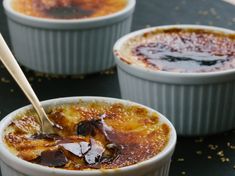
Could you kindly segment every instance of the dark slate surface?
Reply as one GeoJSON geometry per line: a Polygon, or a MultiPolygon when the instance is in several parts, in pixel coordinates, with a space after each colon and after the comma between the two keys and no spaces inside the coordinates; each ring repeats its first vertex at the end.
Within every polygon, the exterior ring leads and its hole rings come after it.
{"type": "MultiPolygon", "coordinates": [[[[235,29],[235,7],[232,6],[222,1],[216,0],[138,0],[133,23],[133,30],[141,29],[147,26],[163,25],[168,24],[200,24],[220,26],[232,29],[235,29]]],[[[179,176],[183,175],[192,176],[234,176],[235,174],[235,146],[235,131],[226,132],[226,133],[205,137],[195,137],[191,138],[179,137],[176,150],[173,159],[170,172],[170,176],[179,176]]],[[[57,97],[90,95],[99,96],[120,97],[120,93],[116,71],[115,69],[106,72],[83,76],[59,77],[39,74],[24,68],[24,70],[32,85],[41,100],[43,100],[57,97]]],[[[28,104],[27,100],[1,64],[0,67],[0,117],[2,118],[13,110],[28,104]]],[[[0,30],[10,46],[8,30],[5,17],[2,6],[0,6],[0,30]]]]}

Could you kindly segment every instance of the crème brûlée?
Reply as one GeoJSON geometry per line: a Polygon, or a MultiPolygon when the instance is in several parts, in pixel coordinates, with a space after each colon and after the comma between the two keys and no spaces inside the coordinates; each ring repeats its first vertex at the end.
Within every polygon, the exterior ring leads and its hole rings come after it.
{"type": "Polygon", "coordinates": [[[49,167],[71,170],[115,169],[136,164],[152,158],[164,150],[169,141],[171,131],[169,126],[159,120],[159,115],[154,112],[150,112],[145,108],[135,105],[126,105],[119,103],[95,102],[87,102],[79,101],[78,103],[59,105],[47,109],[47,113],[50,119],[56,123],[60,128],[56,128],[54,134],[41,134],[39,125],[36,120],[37,115],[34,111],[30,110],[18,115],[7,127],[4,132],[4,141],[10,151],[15,155],[26,161],[37,164],[49,167]]]}
{"type": "Polygon", "coordinates": [[[227,34],[222,32],[204,29],[176,28],[163,29],[154,29],[150,32],[146,32],[130,38],[121,46],[120,50],[115,52],[119,58],[127,63],[146,68],[151,70],[158,71],[191,73],[210,72],[229,70],[235,68],[235,34],[227,34]]]}
{"type": "Polygon", "coordinates": [[[112,14],[122,10],[123,9],[127,6],[127,0],[13,0],[12,2],[12,6],[15,11],[22,13],[29,16],[44,18],[61,19],[75,19],[90,18],[104,16],[112,14]]]}

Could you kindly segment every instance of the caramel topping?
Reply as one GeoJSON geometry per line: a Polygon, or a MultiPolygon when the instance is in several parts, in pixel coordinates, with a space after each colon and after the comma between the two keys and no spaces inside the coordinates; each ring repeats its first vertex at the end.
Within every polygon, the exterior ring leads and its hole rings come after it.
{"type": "Polygon", "coordinates": [[[134,62],[142,63],[142,65],[154,70],[158,70],[172,72],[209,72],[226,70],[235,68],[235,35],[231,34],[226,34],[208,30],[190,29],[171,29],[167,30],[157,30],[152,32],[146,33],[142,36],[138,36],[136,40],[135,39],[131,39],[128,44],[131,56],[126,57],[132,57],[134,62]]]}
{"type": "Polygon", "coordinates": [[[46,18],[65,19],[75,19],[95,17],[108,15],[116,12],[121,10],[127,5],[127,1],[125,0],[14,0],[12,6],[13,4],[13,9],[24,14],[31,16],[46,18]]]}
{"type": "MultiPolygon", "coordinates": [[[[49,118],[63,127],[62,129],[56,129],[57,134],[39,134],[32,129],[24,131],[24,124],[27,128],[29,124],[19,122],[29,122],[36,123],[36,113],[31,111],[18,116],[5,130],[5,142],[8,146],[10,151],[19,157],[30,162],[51,167],[56,167],[71,170],[98,169],[109,169],[118,168],[135,164],[151,158],[161,152],[167,144],[169,139],[170,128],[165,124],[159,122],[157,113],[150,113],[144,108],[137,106],[124,106],[123,104],[93,103],[84,103],[82,101],[76,104],[70,104],[61,106],[51,107],[48,111],[49,118]]],[[[37,125],[32,126],[36,128],[37,125]]]]}

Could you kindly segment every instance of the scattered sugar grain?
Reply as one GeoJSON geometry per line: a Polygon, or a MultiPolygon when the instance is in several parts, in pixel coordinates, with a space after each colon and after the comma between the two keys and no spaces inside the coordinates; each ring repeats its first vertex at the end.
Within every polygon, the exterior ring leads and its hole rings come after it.
{"type": "Polygon", "coordinates": [[[226,157],[223,157],[219,159],[223,162],[229,162],[230,160],[230,159],[226,157]]]}
{"type": "Polygon", "coordinates": [[[199,139],[195,139],[195,143],[200,143],[204,142],[204,139],[202,138],[197,138],[199,139]]]}
{"type": "Polygon", "coordinates": [[[221,151],[217,152],[217,155],[223,157],[224,157],[224,153],[221,149],[221,151]]]}
{"type": "Polygon", "coordinates": [[[180,162],[184,162],[184,158],[178,158],[177,161],[180,162]]]}
{"type": "Polygon", "coordinates": [[[207,158],[208,159],[210,159],[208,160],[212,159],[212,156],[208,155],[207,158]]]}
{"type": "Polygon", "coordinates": [[[200,151],[196,151],[197,156],[198,155],[202,155],[202,151],[198,150],[200,151]]]}
{"type": "Polygon", "coordinates": [[[232,145],[231,144],[230,149],[235,150],[235,145],[232,145]]]}
{"type": "Polygon", "coordinates": [[[6,84],[10,83],[10,80],[6,79],[5,77],[1,77],[1,82],[4,83],[8,83],[6,84]]]}
{"type": "Polygon", "coordinates": [[[208,147],[210,150],[217,150],[218,149],[218,145],[209,144],[208,147]]]}
{"type": "Polygon", "coordinates": [[[102,75],[113,75],[115,72],[116,71],[112,68],[101,72],[99,73],[102,75]]]}

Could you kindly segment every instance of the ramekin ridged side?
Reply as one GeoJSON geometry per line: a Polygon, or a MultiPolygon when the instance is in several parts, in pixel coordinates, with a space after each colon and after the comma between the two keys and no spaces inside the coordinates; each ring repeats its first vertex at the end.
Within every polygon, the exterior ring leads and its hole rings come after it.
{"type": "Polygon", "coordinates": [[[4,176],[28,176],[26,175],[21,173],[15,170],[11,167],[6,164],[2,161],[0,162],[1,168],[1,174],[4,176]]]}
{"type": "Polygon", "coordinates": [[[171,161],[166,162],[163,166],[162,166],[154,171],[153,170],[150,174],[146,174],[142,176],[168,176],[169,174],[170,167],[171,161]]]}
{"type": "Polygon", "coordinates": [[[221,28],[192,25],[173,25],[169,26],[164,26],[135,32],[124,37],[117,42],[114,48],[116,57],[116,62],[118,66],[118,74],[122,98],[131,100],[148,106],[164,114],[174,125],[178,134],[188,136],[205,135],[217,133],[229,130],[235,128],[235,69],[225,71],[208,73],[174,73],[158,71],[153,71],[123,62],[121,56],[119,49],[123,42],[136,35],[160,28],[195,28],[215,30],[221,31],[227,33],[234,33],[234,31],[228,30],[221,28]]]}
{"type": "Polygon", "coordinates": [[[140,106],[147,109],[150,113],[154,112],[159,115],[159,121],[168,125],[170,130],[169,142],[162,151],[153,157],[149,159],[130,166],[115,169],[99,170],[92,170],[76,171],[60,169],[51,168],[28,162],[21,159],[11,153],[4,142],[4,129],[10,124],[17,114],[24,112],[32,108],[32,106],[26,106],[15,111],[6,116],[0,123],[0,152],[1,166],[2,176],[56,176],[108,176],[168,176],[171,160],[175,147],[177,138],[175,129],[169,120],[161,114],[154,110],[148,107],[132,102],[124,100],[111,98],[101,97],[68,97],[66,98],[61,98],[49,100],[42,102],[42,105],[46,108],[52,106],[71,103],[75,103],[81,101],[96,102],[121,103],[125,105],[129,105],[140,106]]]}
{"type": "Polygon", "coordinates": [[[116,40],[130,31],[131,21],[131,17],[117,23],[93,29],[77,30],[59,30],[49,29],[45,30],[20,24],[8,18],[8,21],[13,49],[18,61],[23,65],[36,71],[61,74],[83,74],[96,72],[115,66],[112,51],[112,47],[116,40]]]}
{"type": "Polygon", "coordinates": [[[102,71],[115,65],[115,64],[112,52],[112,47],[116,40],[131,30],[132,14],[134,10],[135,0],[129,0],[128,9],[122,13],[122,11],[116,15],[85,20],[59,20],[43,19],[34,17],[30,17],[18,13],[11,9],[11,12],[8,2],[10,0],[4,0],[4,5],[7,16],[12,46],[13,46],[13,50],[18,61],[23,65],[29,68],[40,72],[60,74],[84,74],[102,71]]]}
{"type": "Polygon", "coordinates": [[[205,84],[193,85],[173,84],[151,81],[134,76],[128,73],[119,67],[118,68],[118,73],[121,91],[122,98],[131,100],[153,108],[162,113],[174,124],[178,134],[183,135],[200,135],[217,133],[232,129],[235,127],[235,107],[235,96],[235,81],[216,84],[205,84]]]}
{"type": "MultiPolygon", "coordinates": [[[[171,161],[170,161],[166,163],[162,166],[154,171],[150,171],[152,172],[144,175],[146,176],[167,176],[169,175],[170,165],[171,161]]],[[[1,161],[1,172],[3,176],[28,176],[30,175],[26,175],[19,172],[8,166],[8,165],[1,161]]],[[[132,176],[131,174],[130,176],[132,176]]]]}

